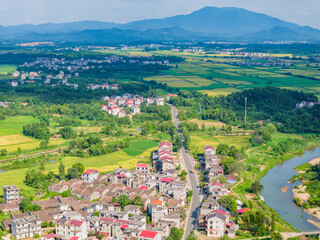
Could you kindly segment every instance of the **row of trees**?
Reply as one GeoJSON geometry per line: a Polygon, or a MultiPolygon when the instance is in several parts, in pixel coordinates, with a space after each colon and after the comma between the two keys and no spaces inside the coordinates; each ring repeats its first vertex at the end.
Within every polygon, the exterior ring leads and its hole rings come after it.
{"type": "Polygon", "coordinates": [[[85,168],[83,164],[79,163],[76,163],[72,165],[72,167],[67,169],[67,174],[65,168],[64,163],[60,163],[59,168],[59,173],[57,176],[54,172],[50,171],[47,174],[43,171],[45,170],[44,165],[45,164],[41,163],[39,169],[29,169],[26,173],[24,181],[24,183],[28,186],[39,189],[46,190],[51,184],[60,180],[67,179],[67,180],[74,179],[78,178],[84,171],[85,168]]]}

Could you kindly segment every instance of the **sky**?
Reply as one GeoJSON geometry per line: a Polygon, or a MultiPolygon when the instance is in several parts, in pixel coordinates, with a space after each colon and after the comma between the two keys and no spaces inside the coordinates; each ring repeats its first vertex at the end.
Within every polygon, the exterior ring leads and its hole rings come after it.
{"type": "Polygon", "coordinates": [[[51,22],[57,23],[88,20],[95,20],[122,23],[138,20],[167,17],[182,14],[187,14],[206,6],[225,7],[237,7],[266,14],[284,20],[302,25],[306,25],[320,29],[320,0],[0,0],[0,24],[5,26],[23,24],[27,23],[36,24],[51,22]]]}

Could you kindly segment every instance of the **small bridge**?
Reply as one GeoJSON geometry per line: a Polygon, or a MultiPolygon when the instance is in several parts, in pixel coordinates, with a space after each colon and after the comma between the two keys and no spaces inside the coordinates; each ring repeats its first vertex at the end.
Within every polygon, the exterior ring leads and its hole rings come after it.
{"type": "Polygon", "coordinates": [[[282,232],[281,235],[282,235],[284,239],[292,238],[293,237],[297,237],[305,235],[319,235],[319,240],[320,238],[320,230],[315,230],[317,231],[313,231],[299,232],[282,232]]]}

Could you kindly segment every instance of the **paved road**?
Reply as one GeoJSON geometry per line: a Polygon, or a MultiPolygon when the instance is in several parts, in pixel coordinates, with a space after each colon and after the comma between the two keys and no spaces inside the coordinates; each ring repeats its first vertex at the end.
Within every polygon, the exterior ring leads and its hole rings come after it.
{"type": "Polygon", "coordinates": [[[178,127],[179,123],[177,116],[178,113],[176,108],[174,106],[170,105],[172,109],[172,116],[173,122],[177,129],[178,133],[179,134],[181,138],[183,143],[183,147],[181,149],[182,155],[188,175],[191,187],[193,191],[193,195],[189,210],[189,213],[186,220],[186,223],[182,240],[185,240],[186,238],[192,230],[197,230],[197,224],[200,211],[200,201],[199,192],[200,190],[198,181],[195,175],[195,173],[190,173],[190,171],[194,169],[191,160],[187,151],[186,148],[185,142],[180,128],[178,127]]]}

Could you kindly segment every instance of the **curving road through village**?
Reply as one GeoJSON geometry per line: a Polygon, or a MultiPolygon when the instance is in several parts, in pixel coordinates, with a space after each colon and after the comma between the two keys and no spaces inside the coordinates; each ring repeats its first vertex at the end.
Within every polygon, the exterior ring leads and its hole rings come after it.
{"type": "Polygon", "coordinates": [[[178,112],[176,108],[172,105],[169,104],[172,110],[172,119],[174,124],[177,129],[178,133],[182,139],[183,145],[181,149],[182,157],[184,161],[184,164],[188,173],[188,176],[191,188],[193,191],[192,201],[191,202],[185,226],[184,233],[182,240],[185,240],[192,230],[197,230],[197,224],[200,211],[200,198],[199,193],[200,195],[200,189],[198,181],[195,174],[190,172],[195,169],[194,168],[186,147],[185,141],[180,128],[179,127],[178,112]]]}

